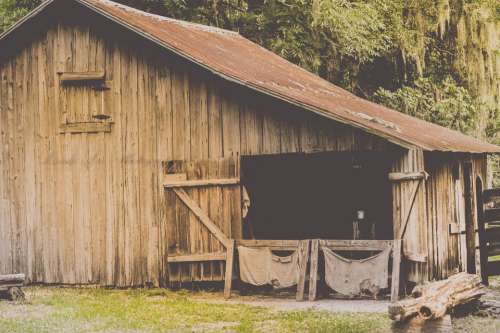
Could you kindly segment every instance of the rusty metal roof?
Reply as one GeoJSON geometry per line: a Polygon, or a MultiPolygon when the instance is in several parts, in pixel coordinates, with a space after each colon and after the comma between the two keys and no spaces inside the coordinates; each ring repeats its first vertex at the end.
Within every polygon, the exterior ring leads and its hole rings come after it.
{"type": "MultiPolygon", "coordinates": [[[[150,14],[106,0],[73,0],[179,55],[228,80],[285,101],[321,115],[363,130],[386,139],[398,145],[409,148],[418,147],[428,151],[470,152],[471,153],[500,153],[500,146],[490,144],[460,133],[401,113],[363,99],[295,65],[234,32],[150,14]]],[[[50,2],[58,0],[48,0],[43,6],[50,2]]],[[[34,10],[35,14],[42,12],[34,10]]],[[[15,29],[17,25],[8,32],[15,29]]]]}

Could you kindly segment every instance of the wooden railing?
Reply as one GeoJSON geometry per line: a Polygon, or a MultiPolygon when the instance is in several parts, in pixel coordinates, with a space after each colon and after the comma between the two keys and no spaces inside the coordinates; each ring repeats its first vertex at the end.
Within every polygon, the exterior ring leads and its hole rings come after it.
{"type": "Polygon", "coordinates": [[[299,277],[297,287],[296,299],[299,301],[304,300],[304,294],[308,261],[309,259],[310,240],[242,240],[236,240],[236,246],[243,246],[253,248],[260,248],[265,247],[275,251],[297,251],[298,255],[299,277]]]}
{"type": "Polygon", "coordinates": [[[370,251],[382,251],[390,247],[392,254],[392,264],[391,287],[391,301],[396,301],[399,299],[401,258],[402,240],[322,240],[316,239],[318,240],[312,240],[311,247],[311,257],[309,291],[309,300],[312,301],[316,299],[316,289],[318,270],[318,259],[320,246],[325,246],[334,251],[359,251],[363,252],[370,251]]]}
{"type": "Polygon", "coordinates": [[[297,286],[297,292],[296,299],[300,301],[305,299],[304,294],[308,261],[310,266],[309,293],[308,297],[310,301],[316,301],[319,251],[320,245],[325,246],[335,251],[354,251],[352,252],[382,251],[390,247],[392,254],[391,296],[392,301],[399,300],[399,294],[402,240],[325,240],[315,239],[313,240],[236,240],[234,244],[252,248],[265,247],[275,251],[299,251],[299,280],[297,286]]]}
{"type": "Polygon", "coordinates": [[[480,231],[484,230],[484,234],[480,236],[480,252],[486,252],[486,255],[482,256],[487,262],[481,265],[486,268],[486,274],[484,275],[491,276],[500,275],[500,258],[491,260],[494,256],[500,256],[500,188],[495,189],[491,189],[483,191],[483,202],[486,208],[484,210],[479,229],[480,231]]]}

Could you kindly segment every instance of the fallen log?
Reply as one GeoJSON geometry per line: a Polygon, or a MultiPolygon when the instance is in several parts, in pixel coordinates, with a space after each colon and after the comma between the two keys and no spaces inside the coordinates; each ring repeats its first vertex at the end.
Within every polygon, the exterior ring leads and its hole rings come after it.
{"type": "Polygon", "coordinates": [[[424,320],[435,319],[442,317],[456,306],[469,303],[478,300],[485,292],[479,276],[465,273],[458,273],[445,280],[429,283],[415,288],[412,293],[412,298],[404,300],[391,304],[388,309],[390,318],[395,321],[403,321],[417,315],[424,320]]]}
{"type": "Polygon", "coordinates": [[[13,301],[18,301],[24,299],[24,294],[21,288],[24,284],[25,280],[25,274],[11,274],[9,275],[0,275],[0,299],[4,298],[13,301]]]}
{"type": "Polygon", "coordinates": [[[25,274],[11,274],[7,275],[0,275],[0,288],[17,287],[21,286],[24,284],[25,280],[25,274]]]}

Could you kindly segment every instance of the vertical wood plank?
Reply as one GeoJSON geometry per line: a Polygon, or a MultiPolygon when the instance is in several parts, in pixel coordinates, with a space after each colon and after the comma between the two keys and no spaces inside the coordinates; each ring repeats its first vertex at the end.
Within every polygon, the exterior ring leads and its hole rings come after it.
{"type": "Polygon", "coordinates": [[[226,262],[225,278],[224,291],[224,297],[225,299],[229,299],[231,295],[232,281],[233,277],[234,261],[234,254],[235,240],[231,239],[227,247],[226,262]]]}
{"type": "Polygon", "coordinates": [[[393,261],[392,274],[391,281],[392,279],[391,288],[391,302],[395,302],[395,301],[399,300],[400,283],[401,269],[402,242],[402,239],[395,239],[393,245],[393,261]]]}
{"type": "Polygon", "coordinates": [[[239,156],[240,148],[240,112],[238,104],[233,99],[234,97],[226,96],[222,101],[222,131],[223,153],[225,158],[239,156]]]}
{"type": "Polygon", "coordinates": [[[311,240],[311,256],[310,269],[309,292],[309,301],[314,301],[317,297],[317,285],[318,269],[318,265],[320,240],[316,239],[311,240]]]}
{"type": "Polygon", "coordinates": [[[263,118],[263,154],[276,154],[281,152],[281,134],[280,121],[278,117],[273,113],[266,113],[263,118]]]}
{"type": "Polygon", "coordinates": [[[158,60],[155,77],[156,81],[156,88],[155,105],[157,117],[156,139],[157,159],[157,192],[156,196],[157,202],[157,220],[159,231],[158,237],[159,267],[159,282],[160,286],[166,286],[168,279],[168,267],[167,256],[168,252],[170,231],[169,227],[171,224],[169,220],[173,216],[168,213],[172,211],[171,200],[167,200],[167,195],[163,187],[163,177],[167,171],[164,163],[172,158],[172,141],[173,143],[172,130],[173,123],[172,116],[171,75],[169,68],[160,65],[162,61],[158,60]]]}
{"type": "Polygon", "coordinates": [[[298,301],[304,301],[304,294],[306,278],[308,260],[311,240],[301,240],[299,244],[298,252],[299,260],[299,278],[297,286],[297,290],[296,299],[298,301]]]}
{"type": "Polygon", "coordinates": [[[24,132],[24,138],[26,147],[25,152],[25,199],[26,203],[27,239],[27,269],[26,273],[28,282],[34,281],[34,260],[35,256],[34,249],[34,224],[37,220],[36,203],[36,198],[35,147],[35,102],[38,98],[37,82],[34,81],[34,75],[36,68],[33,59],[33,47],[26,50],[25,82],[26,90],[26,106],[24,132]]]}

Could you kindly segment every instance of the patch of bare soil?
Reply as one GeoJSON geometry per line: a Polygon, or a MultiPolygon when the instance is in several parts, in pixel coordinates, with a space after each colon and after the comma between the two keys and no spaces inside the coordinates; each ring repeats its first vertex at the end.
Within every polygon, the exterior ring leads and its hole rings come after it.
{"type": "Polygon", "coordinates": [[[278,311],[291,311],[314,310],[319,310],[334,313],[342,312],[355,313],[386,313],[389,301],[381,300],[354,300],[332,299],[322,299],[311,302],[309,301],[296,301],[294,293],[289,295],[276,295],[272,296],[264,295],[256,295],[248,296],[234,295],[228,300],[222,300],[219,298],[213,298],[203,299],[203,301],[211,303],[224,304],[230,303],[269,308],[278,311]]]}
{"type": "Polygon", "coordinates": [[[238,326],[241,323],[237,322],[217,322],[215,323],[206,323],[192,327],[190,331],[194,333],[197,332],[234,332],[234,327],[238,326]]]}
{"type": "Polygon", "coordinates": [[[35,305],[37,306],[29,305],[24,303],[10,302],[3,301],[0,307],[0,318],[14,319],[18,320],[35,319],[43,318],[53,313],[54,311],[50,306],[42,305],[35,305]]]}
{"type": "Polygon", "coordinates": [[[487,289],[487,293],[483,296],[473,312],[465,316],[458,313],[456,317],[453,320],[453,324],[454,332],[461,333],[475,333],[500,332],[500,279],[496,278],[497,279],[491,279],[489,288],[487,289]]]}
{"type": "Polygon", "coordinates": [[[494,317],[500,320],[500,279],[491,279],[489,288],[486,294],[481,298],[481,302],[479,306],[479,315],[485,315],[489,316],[494,317]]]}

